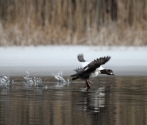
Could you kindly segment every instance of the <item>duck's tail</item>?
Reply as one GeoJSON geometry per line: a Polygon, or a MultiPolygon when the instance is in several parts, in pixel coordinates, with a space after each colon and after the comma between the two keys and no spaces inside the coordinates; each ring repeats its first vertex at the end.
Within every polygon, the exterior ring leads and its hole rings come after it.
{"type": "Polygon", "coordinates": [[[74,75],[70,75],[70,77],[74,77],[71,79],[74,80],[78,79],[78,78],[77,74],[72,74],[74,75]]]}

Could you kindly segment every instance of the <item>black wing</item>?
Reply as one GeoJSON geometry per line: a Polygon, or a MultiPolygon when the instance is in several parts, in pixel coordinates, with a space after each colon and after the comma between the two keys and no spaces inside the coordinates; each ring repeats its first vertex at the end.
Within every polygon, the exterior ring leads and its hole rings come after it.
{"type": "Polygon", "coordinates": [[[80,75],[84,72],[84,69],[82,68],[77,68],[79,69],[75,69],[76,73],[77,74],[69,75],[73,78],[71,79],[74,80],[78,79],[80,75]]]}
{"type": "Polygon", "coordinates": [[[84,69],[82,68],[77,68],[79,69],[75,69],[76,73],[76,74],[70,76],[76,76],[84,72],[84,69]]]}
{"type": "Polygon", "coordinates": [[[85,71],[84,70],[83,68],[79,68],[74,70],[78,73],[85,71]]]}
{"type": "Polygon", "coordinates": [[[80,62],[86,62],[84,58],[84,55],[83,54],[79,54],[77,57],[80,62]]]}
{"type": "Polygon", "coordinates": [[[107,56],[108,57],[102,57],[93,61],[86,66],[84,67],[85,71],[87,71],[92,72],[96,70],[96,68],[97,68],[109,61],[111,57],[107,56]]]}

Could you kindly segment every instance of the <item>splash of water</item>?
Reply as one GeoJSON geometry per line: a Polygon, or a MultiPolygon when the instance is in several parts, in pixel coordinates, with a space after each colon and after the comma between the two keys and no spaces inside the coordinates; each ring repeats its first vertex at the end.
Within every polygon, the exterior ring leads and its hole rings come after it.
{"type": "Polygon", "coordinates": [[[63,75],[62,71],[56,74],[53,74],[52,72],[52,74],[57,81],[61,83],[70,83],[69,79],[67,79],[67,81],[61,76],[63,75]]]}
{"type": "Polygon", "coordinates": [[[0,85],[2,85],[6,87],[14,83],[13,79],[12,81],[11,78],[9,76],[5,76],[5,75],[1,77],[0,80],[0,85]]]}
{"type": "Polygon", "coordinates": [[[33,79],[29,76],[29,72],[26,71],[26,74],[22,77],[24,78],[26,83],[29,85],[33,85],[33,79]]]}
{"type": "Polygon", "coordinates": [[[34,77],[33,82],[34,80],[34,86],[43,87],[42,80],[40,77],[34,77]]]}
{"type": "Polygon", "coordinates": [[[39,87],[44,87],[42,83],[42,79],[39,77],[33,77],[35,78],[30,77],[29,71],[28,73],[26,70],[26,74],[22,77],[24,78],[26,83],[31,86],[34,86],[32,85],[39,87]]]}

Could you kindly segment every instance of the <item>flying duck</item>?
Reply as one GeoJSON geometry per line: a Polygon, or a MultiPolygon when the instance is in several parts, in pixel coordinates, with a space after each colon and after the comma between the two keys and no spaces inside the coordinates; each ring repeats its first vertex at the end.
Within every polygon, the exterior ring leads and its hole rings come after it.
{"type": "Polygon", "coordinates": [[[84,55],[83,54],[79,54],[77,57],[79,61],[82,65],[82,68],[79,68],[75,70],[76,72],[76,74],[71,75],[73,81],[74,80],[75,80],[79,78],[80,79],[85,80],[87,89],[87,91],[91,88],[90,85],[89,78],[93,78],[99,75],[99,74],[114,75],[113,71],[110,69],[106,69],[101,66],[102,65],[109,61],[111,57],[110,56],[102,57],[96,59],[90,63],[91,62],[86,62],[84,58],[84,55]]]}

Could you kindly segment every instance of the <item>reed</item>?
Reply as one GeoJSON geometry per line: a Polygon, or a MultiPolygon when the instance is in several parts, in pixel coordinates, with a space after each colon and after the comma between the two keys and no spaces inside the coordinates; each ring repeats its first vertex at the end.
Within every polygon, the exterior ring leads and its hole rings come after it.
{"type": "Polygon", "coordinates": [[[147,39],[146,41],[147,31],[147,0],[84,0],[0,0],[0,46],[23,45],[37,45],[60,44],[69,44],[104,45],[110,46],[113,45],[133,45],[138,46],[147,45],[147,39]]]}

